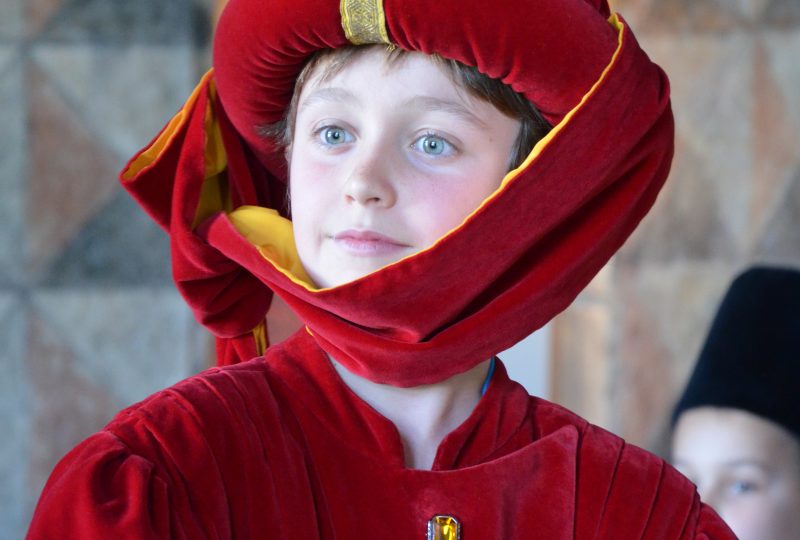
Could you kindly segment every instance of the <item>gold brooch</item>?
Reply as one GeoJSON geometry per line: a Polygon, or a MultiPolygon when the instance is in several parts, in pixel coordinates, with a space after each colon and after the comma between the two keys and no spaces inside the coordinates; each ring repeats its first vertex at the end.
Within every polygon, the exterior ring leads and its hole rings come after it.
{"type": "Polygon", "coordinates": [[[461,540],[461,527],[459,521],[454,517],[446,515],[436,515],[428,522],[427,529],[427,540],[461,540]]]}

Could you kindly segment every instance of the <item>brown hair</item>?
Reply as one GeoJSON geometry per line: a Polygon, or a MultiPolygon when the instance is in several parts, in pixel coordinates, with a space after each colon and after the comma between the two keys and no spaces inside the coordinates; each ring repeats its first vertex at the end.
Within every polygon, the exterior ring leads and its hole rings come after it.
{"type": "MultiPolygon", "coordinates": [[[[501,81],[487,76],[474,67],[434,54],[429,56],[433,61],[442,66],[456,85],[467,90],[470,95],[489,103],[508,117],[519,120],[521,124],[509,161],[509,170],[518,167],[528,155],[536,143],[548,133],[551,127],[530,101],[501,81]]],[[[389,48],[379,45],[357,47],[353,46],[319,51],[312,56],[298,76],[290,103],[283,119],[276,123],[257,127],[259,135],[274,138],[282,148],[289,148],[293,137],[299,97],[310,76],[319,66],[323,69],[319,78],[323,82],[333,77],[365,52],[376,47],[381,47],[385,50],[387,62],[391,64],[401,60],[410,52],[397,48],[389,48]]]]}

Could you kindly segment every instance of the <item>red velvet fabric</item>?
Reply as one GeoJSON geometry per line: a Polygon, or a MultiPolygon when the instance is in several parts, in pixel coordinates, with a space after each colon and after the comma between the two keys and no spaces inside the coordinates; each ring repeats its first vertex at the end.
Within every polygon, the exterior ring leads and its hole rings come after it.
{"type": "Polygon", "coordinates": [[[522,339],[564,309],[617,250],[651,206],[668,173],[673,147],[673,125],[666,76],[641,50],[626,26],[618,33],[604,18],[608,6],[573,0],[492,3],[472,0],[457,5],[386,1],[389,37],[401,47],[457,58],[501,79],[534,101],[557,126],[554,136],[507,186],[459,228],[427,251],[332,290],[310,291],[298,285],[262,257],[221,213],[194,229],[194,217],[203,180],[203,154],[210,113],[219,122],[229,160],[227,177],[235,202],[283,209],[278,194],[285,185],[285,166],[268,139],[256,135],[256,127],[282,117],[296,76],[308,55],[321,48],[345,45],[336,2],[317,0],[295,3],[232,0],[222,17],[214,46],[218,98],[206,84],[191,111],[190,119],[154,163],[123,184],[169,230],[173,245],[173,270],[177,284],[201,322],[220,338],[242,340],[266,315],[272,291],[280,295],[310,329],[322,347],[350,370],[374,381],[405,387],[439,381],[465,370],[522,339]]]}
{"type": "Polygon", "coordinates": [[[509,379],[499,363],[488,390],[470,417],[441,442],[432,471],[406,469],[403,465],[403,448],[395,427],[347,389],[315,341],[303,330],[286,344],[271,349],[265,358],[212,370],[163,391],[121,413],[103,430],[77,447],[59,463],[47,485],[34,515],[28,538],[198,539],[209,538],[355,539],[370,536],[401,539],[424,538],[426,522],[435,514],[449,514],[461,519],[464,539],[734,539],[732,534],[712,511],[700,503],[692,484],[663,461],[580,419],[559,406],[528,396],[523,388],[509,379]]]}

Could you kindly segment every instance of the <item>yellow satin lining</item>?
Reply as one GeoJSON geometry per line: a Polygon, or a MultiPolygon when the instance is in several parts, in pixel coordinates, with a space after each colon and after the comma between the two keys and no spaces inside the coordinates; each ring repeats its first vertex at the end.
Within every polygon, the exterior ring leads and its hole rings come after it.
{"type": "Polygon", "coordinates": [[[255,342],[257,355],[263,355],[269,345],[267,334],[266,319],[256,326],[252,331],[255,342]]]}
{"type": "Polygon", "coordinates": [[[228,218],[239,233],[258,249],[262,256],[294,282],[310,290],[317,290],[300,261],[294,240],[292,222],[278,214],[276,210],[255,206],[242,206],[228,214],[228,218]]]}

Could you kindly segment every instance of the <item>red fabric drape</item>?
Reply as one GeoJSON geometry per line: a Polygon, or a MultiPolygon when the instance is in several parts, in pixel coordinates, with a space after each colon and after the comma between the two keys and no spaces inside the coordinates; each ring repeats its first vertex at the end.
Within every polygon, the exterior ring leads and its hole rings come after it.
{"type": "Polygon", "coordinates": [[[280,118],[290,98],[295,77],[310,54],[321,48],[345,45],[336,2],[316,0],[299,5],[249,0],[233,0],[221,18],[215,45],[216,92],[209,76],[177,134],[152,164],[123,183],[169,230],[173,240],[173,266],[176,282],[201,322],[221,339],[243,339],[265,316],[272,289],[296,312],[324,349],[352,371],[378,382],[407,386],[436,382],[466,369],[522,339],[565,308],[627,238],[651,206],[668,173],[674,147],[668,80],[643,52],[623,21],[616,27],[605,19],[606,5],[573,0],[490,3],[474,0],[459,3],[457,11],[446,3],[385,2],[389,38],[402,47],[458,59],[506,82],[538,105],[557,127],[511,180],[462,225],[430,249],[350,283],[329,290],[313,291],[296,284],[262,257],[222,212],[194,228],[193,221],[204,179],[202,156],[209,136],[209,125],[218,124],[228,159],[227,184],[235,202],[281,208],[280,190],[286,185],[284,158],[255,129],[280,118]]]}

